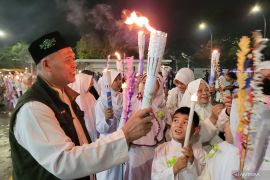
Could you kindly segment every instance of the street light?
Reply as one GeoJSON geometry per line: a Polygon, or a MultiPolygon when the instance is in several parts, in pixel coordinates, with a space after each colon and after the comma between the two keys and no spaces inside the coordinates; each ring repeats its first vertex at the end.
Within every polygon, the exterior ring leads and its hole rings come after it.
{"type": "Polygon", "coordinates": [[[256,6],[253,6],[250,12],[250,13],[254,14],[259,13],[261,13],[264,23],[264,39],[266,36],[266,26],[267,26],[265,17],[263,13],[262,14],[262,10],[260,6],[258,5],[254,5],[256,6]]]}
{"type": "Polygon", "coordinates": [[[207,24],[203,22],[199,24],[199,29],[202,30],[203,30],[207,28],[209,31],[211,40],[210,38],[210,43],[211,49],[210,47],[212,53],[212,39],[213,37],[212,32],[209,26],[207,26],[207,24]]]}
{"type": "Polygon", "coordinates": [[[190,66],[190,60],[191,56],[189,56],[183,52],[181,54],[184,59],[186,59],[188,64],[188,69],[190,66]]]}
{"type": "Polygon", "coordinates": [[[5,35],[5,32],[0,30],[0,37],[5,37],[6,33],[5,35]]]}

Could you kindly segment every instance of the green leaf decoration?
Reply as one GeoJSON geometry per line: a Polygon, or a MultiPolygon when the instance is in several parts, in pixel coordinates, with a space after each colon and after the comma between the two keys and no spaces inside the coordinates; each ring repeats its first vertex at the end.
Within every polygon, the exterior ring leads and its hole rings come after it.
{"type": "Polygon", "coordinates": [[[177,160],[176,156],[173,156],[172,159],[168,160],[167,159],[167,163],[168,167],[173,167],[177,160]]]}
{"type": "Polygon", "coordinates": [[[218,145],[214,145],[212,149],[206,156],[207,160],[208,159],[212,158],[215,154],[215,153],[219,151],[219,149],[218,145]]]}
{"type": "Polygon", "coordinates": [[[158,110],[160,111],[157,111],[157,116],[158,120],[160,120],[164,118],[165,114],[162,110],[158,110]]]}

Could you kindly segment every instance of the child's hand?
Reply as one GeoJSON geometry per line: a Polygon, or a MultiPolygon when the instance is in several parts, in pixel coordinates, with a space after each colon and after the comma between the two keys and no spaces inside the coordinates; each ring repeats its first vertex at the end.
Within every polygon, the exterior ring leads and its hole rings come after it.
{"type": "Polygon", "coordinates": [[[194,159],[194,156],[193,151],[191,145],[190,145],[186,147],[183,147],[182,152],[184,155],[185,156],[189,159],[190,163],[193,163],[194,159]]]}
{"type": "Polygon", "coordinates": [[[180,156],[177,160],[173,167],[173,170],[175,176],[180,170],[181,170],[186,167],[187,167],[188,158],[184,156],[180,156]]]}
{"type": "Polygon", "coordinates": [[[113,114],[114,116],[112,108],[107,108],[105,112],[105,116],[106,120],[113,119],[113,114]]]}

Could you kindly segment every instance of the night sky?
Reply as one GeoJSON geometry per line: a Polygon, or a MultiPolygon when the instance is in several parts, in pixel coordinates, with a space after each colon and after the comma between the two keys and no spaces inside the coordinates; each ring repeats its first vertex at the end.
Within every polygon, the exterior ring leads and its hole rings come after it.
{"type": "MultiPolygon", "coordinates": [[[[97,29],[99,23],[103,26],[106,24],[102,20],[90,20],[84,15],[93,11],[97,4],[107,4],[111,8],[110,12],[103,11],[107,16],[111,16],[112,20],[117,21],[121,20],[122,10],[125,9],[138,11],[150,19],[150,24],[157,29],[168,33],[168,41],[167,46],[183,50],[187,52],[192,52],[202,44],[207,42],[211,37],[208,31],[198,32],[198,23],[203,20],[209,24],[213,34],[213,38],[239,37],[243,35],[250,35],[251,30],[263,29],[263,20],[260,14],[254,15],[249,15],[248,12],[255,3],[259,3],[263,8],[263,12],[266,17],[268,28],[267,37],[270,37],[270,0],[263,0],[259,1],[249,0],[113,0],[109,1],[101,0],[45,0],[0,0],[0,29],[8,33],[5,38],[0,39],[0,47],[7,46],[20,41],[30,42],[39,36],[47,32],[58,30],[64,34],[72,45],[85,33],[89,30],[97,29]]],[[[110,29],[109,23],[105,28],[110,29]]]]}

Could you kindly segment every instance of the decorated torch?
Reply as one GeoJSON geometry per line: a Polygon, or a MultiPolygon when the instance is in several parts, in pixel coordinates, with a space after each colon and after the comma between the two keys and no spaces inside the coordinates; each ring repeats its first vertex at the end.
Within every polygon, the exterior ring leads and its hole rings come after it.
{"type": "Polygon", "coordinates": [[[213,50],[211,57],[211,71],[210,75],[209,84],[211,86],[213,86],[215,81],[215,75],[216,65],[219,61],[220,53],[219,54],[218,50],[213,50]]]}
{"type": "Polygon", "coordinates": [[[152,105],[152,98],[158,72],[160,68],[161,62],[163,56],[167,38],[167,34],[163,32],[159,31],[152,31],[150,37],[149,47],[148,52],[147,73],[146,83],[145,86],[143,99],[142,104],[142,108],[149,107],[153,106],[152,105]]]}
{"type": "Polygon", "coordinates": [[[120,53],[116,52],[115,51],[115,55],[117,58],[116,63],[116,67],[118,72],[121,72],[122,76],[124,72],[124,68],[123,59],[122,61],[120,53]]]}
{"type": "MultiPolygon", "coordinates": [[[[138,27],[145,28],[150,32],[151,32],[148,52],[147,71],[147,77],[144,91],[144,95],[142,103],[142,108],[149,107],[153,106],[152,105],[152,101],[153,91],[155,86],[156,80],[157,75],[160,68],[161,62],[163,56],[167,38],[167,34],[163,32],[155,30],[154,28],[149,25],[149,21],[146,17],[142,16],[138,16],[136,12],[132,12],[129,17],[125,20],[125,23],[129,25],[136,24],[138,27]]],[[[139,72],[141,76],[143,72],[143,63],[141,63],[143,58],[144,49],[144,45],[143,45],[145,41],[144,34],[143,34],[139,32],[138,36],[138,40],[140,59],[140,61],[139,72]]]]}
{"type": "Polygon", "coordinates": [[[112,103],[111,88],[111,71],[107,69],[104,69],[103,74],[104,79],[105,91],[106,89],[107,102],[108,108],[112,108],[112,103]]]}
{"type": "Polygon", "coordinates": [[[138,71],[140,78],[142,78],[144,67],[144,58],[145,42],[145,33],[143,31],[139,31],[138,34],[138,42],[139,58],[139,64],[138,71]]]}
{"type": "Polygon", "coordinates": [[[193,94],[191,97],[191,102],[190,111],[189,115],[187,128],[185,137],[184,146],[184,148],[185,146],[186,148],[189,143],[191,130],[193,121],[194,112],[195,108],[195,104],[196,104],[198,98],[196,94],[193,94]]]}

